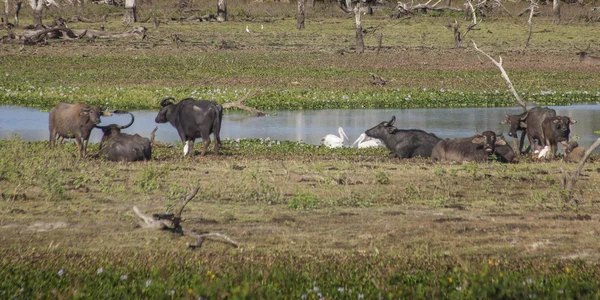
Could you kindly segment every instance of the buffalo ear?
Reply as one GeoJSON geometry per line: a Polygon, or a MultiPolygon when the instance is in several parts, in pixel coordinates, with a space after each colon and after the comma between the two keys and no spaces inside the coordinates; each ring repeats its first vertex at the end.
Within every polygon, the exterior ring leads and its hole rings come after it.
{"type": "Polygon", "coordinates": [[[560,120],[558,119],[556,119],[552,121],[553,123],[558,124],[560,123],[560,120]]]}
{"type": "Polygon", "coordinates": [[[570,123],[573,124],[577,123],[577,121],[573,119],[570,119],[570,123]]]}
{"type": "Polygon", "coordinates": [[[89,115],[90,111],[90,109],[88,108],[84,108],[80,113],[80,115],[85,116],[85,115],[89,115]]]}
{"type": "Polygon", "coordinates": [[[500,124],[505,125],[510,123],[510,121],[505,119],[506,120],[502,120],[500,123],[500,124]]]}
{"type": "Polygon", "coordinates": [[[107,111],[103,111],[102,114],[102,116],[111,116],[114,114],[112,113],[107,111]]]}
{"type": "Polygon", "coordinates": [[[389,135],[390,134],[394,134],[394,133],[397,129],[395,127],[391,127],[389,126],[385,128],[389,135]]]}
{"type": "Polygon", "coordinates": [[[522,128],[527,128],[527,123],[522,121],[521,120],[519,126],[522,128]]]}
{"type": "Polygon", "coordinates": [[[501,145],[503,146],[506,145],[506,141],[502,139],[497,139],[495,142],[495,144],[496,146],[501,145]]]}
{"type": "Polygon", "coordinates": [[[485,141],[485,137],[483,136],[479,136],[481,137],[477,137],[472,140],[472,143],[477,144],[483,144],[485,141]]]}

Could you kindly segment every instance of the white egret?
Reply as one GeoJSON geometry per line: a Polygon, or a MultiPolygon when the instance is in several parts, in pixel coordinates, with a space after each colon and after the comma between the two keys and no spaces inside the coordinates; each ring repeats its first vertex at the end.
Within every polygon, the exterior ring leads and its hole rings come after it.
{"type": "Polygon", "coordinates": [[[250,33],[250,31],[248,25],[246,27],[246,32],[249,33],[250,33]]]}
{"type": "Polygon", "coordinates": [[[549,146],[545,146],[541,151],[539,151],[538,155],[538,159],[550,159],[550,148],[549,146]]]}
{"type": "Polygon", "coordinates": [[[325,136],[321,139],[321,143],[328,147],[329,148],[339,148],[343,147],[344,139],[349,140],[342,127],[339,127],[338,132],[340,136],[339,137],[335,135],[331,134],[329,134],[325,136]]]}
{"type": "Polygon", "coordinates": [[[351,146],[352,148],[355,144],[359,144],[356,146],[359,148],[367,148],[384,147],[385,145],[381,140],[374,138],[367,137],[366,133],[362,133],[358,138],[351,146]]]}

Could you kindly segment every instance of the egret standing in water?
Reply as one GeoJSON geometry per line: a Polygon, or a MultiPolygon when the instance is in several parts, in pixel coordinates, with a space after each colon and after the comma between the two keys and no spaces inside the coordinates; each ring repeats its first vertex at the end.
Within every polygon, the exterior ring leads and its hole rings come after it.
{"type": "Polygon", "coordinates": [[[351,146],[352,148],[355,144],[359,144],[356,146],[359,148],[369,148],[384,147],[385,145],[381,140],[374,138],[367,137],[366,133],[362,133],[358,138],[351,146]]]}
{"type": "Polygon", "coordinates": [[[329,134],[325,136],[321,139],[321,143],[328,147],[329,148],[339,148],[343,147],[344,139],[349,140],[342,127],[339,127],[338,132],[340,136],[339,137],[335,135],[331,134],[329,134]]]}

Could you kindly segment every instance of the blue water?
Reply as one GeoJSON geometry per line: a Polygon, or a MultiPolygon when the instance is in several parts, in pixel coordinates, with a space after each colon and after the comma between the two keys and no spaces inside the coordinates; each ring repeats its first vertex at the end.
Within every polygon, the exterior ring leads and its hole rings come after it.
{"type": "MultiPolygon", "coordinates": [[[[227,111],[224,117],[221,134],[222,139],[253,138],[267,138],[279,140],[301,141],[312,144],[319,144],[321,137],[327,134],[337,134],[337,128],[341,126],[352,142],[363,132],[383,121],[388,121],[394,114],[396,118],[396,127],[404,129],[417,128],[432,132],[443,138],[467,137],[473,135],[475,130],[481,131],[502,129],[507,132],[508,126],[499,124],[504,118],[505,111],[509,114],[517,114],[523,112],[519,106],[509,108],[441,108],[419,109],[375,109],[280,111],[267,111],[268,117],[252,117],[244,113],[227,111]]],[[[49,139],[48,124],[48,112],[33,108],[14,106],[0,106],[0,139],[9,139],[16,135],[26,140],[45,140],[49,139]]],[[[589,147],[599,136],[593,132],[600,129],[600,105],[574,105],[572,106],[553,107],[559,115],[566,115],[579,122],[571,126],[572,136],[580,136],[579,142],[582,147],[589,147]]],[[[134,124],[123,132],[148,136],[155,126],[156,111],[132,111],[136,118],[134,124]]],[[[158,124],[159,128],[156,134],[156,140],[164,142],[173,142],[179,140],[176,130],[168,124],[158,124]]],[[[103,118],[102,125],[113,123],[126,125],[130,119],[129,115],[116,115],[103,118]]],[[[90,139],[91,142],[100,142],[101,130],[94,130],[90,139]]]]}

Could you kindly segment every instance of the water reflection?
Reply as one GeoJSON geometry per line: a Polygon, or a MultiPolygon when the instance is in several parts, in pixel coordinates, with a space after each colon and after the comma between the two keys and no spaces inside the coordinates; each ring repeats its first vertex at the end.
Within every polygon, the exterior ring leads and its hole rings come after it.
{"type": "MultiPolygon", "coordinates": [[[[510,108],[454,108],[335,110],[283,111],[268,111],[268,116],[260,118],[248,116],[242,113],[227,112],[224,117],[221,135],[223,139],[250,138],[269,138],[279,140],[303,141],[312,144],[318,144],[324,135],[337,133],[337,128],[341,126],[352,141],[367,129],[396,115],[396,127],[406,129],[417,128],[432,132],[441,137],[464,137],[471,136],[475,130],[497,130],[501,128],[506,132],[509,127],[500,125],[500,121],[504,119],[504,113],[517,114],[521,112],[520,106],[510,108]]],[[[8,139],[16,134],[26,140],[48,140],[48,112],[43,112],[37,109],[17,106],[0,106],[0,139],[8,139]]],[[[581,146],[587,147],[599,137],[592,132],[600,129],[600,118],[594,118],[600,114],[600,105],[575,105],[562,107],[553,107],[559,115],[566,115],[578,121],[572,128],[572,134],[582,137],[578,141],[581,146]]],[[[134,111],[135,123],[123,132],[137,133],[147,137],[155,126],[154,119],[157,113],[153,111],[134,111]]],[[[179,140],[176,130],[169,124],[160,124],[156,137],[158,141],[171,142],[179,140]]],[[[111,123],[128,124],[130,115],[118,115],[103,119],[103,125],[111,123]]],[[[100,130],[94,130],[91,137],[91,142],[99,142],[101,135],[100,130]]]]}

